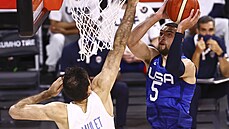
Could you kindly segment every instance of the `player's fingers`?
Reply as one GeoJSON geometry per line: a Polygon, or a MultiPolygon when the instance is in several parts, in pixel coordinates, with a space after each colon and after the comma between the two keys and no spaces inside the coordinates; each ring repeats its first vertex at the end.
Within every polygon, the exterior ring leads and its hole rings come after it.
{"type": "Polygon", "coordinates": [[[63,90],[63,84],[61,85],[60,86],[57,90],[58,93],[61,92],[62,88],[63,90]]]}
{"type": "Polygon", "coordinates": [[[53,84],[53,86],[57,88],[58,87],[63,84],[63,81],[61,77],[59,77],[53,84]]]}
{"type": "Polygon", "coordinates": [[[195,21],[199,21],[198,20],[200,16],[200,10],[198,8],[192,19],[195,21]]]}
{"type": "Polygon", "coordinates": [[[51,86],[53,85],[57,85],[59,82],[59,78],[57,79],[53,82],[51,86]]]}
{"type": "Polygon", "coordinates": [[[168,1],[169,0],[165,0],[164,3],[166,5],[168,1]]]}
{"type": "Polygon", "coordinates": [[[194,13],[194,9],[192,9],[188,18],[191,19],[193,17],[194,13]]]}
{"type": "Polygon", "coordinates": [[[168,0],[164,1],[164,2],[160,9],[164,9],[166,5],[168,0]]]}
{"type": "Polygon", "coordinates": [[[57,80],[59,81],[62,81],[62,78],[60,77],[59,76],[57,80]]]}

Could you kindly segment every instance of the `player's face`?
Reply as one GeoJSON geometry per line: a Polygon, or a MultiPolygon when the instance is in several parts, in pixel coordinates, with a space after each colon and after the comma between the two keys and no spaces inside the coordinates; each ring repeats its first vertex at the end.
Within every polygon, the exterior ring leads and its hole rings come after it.
{"type": "Polygon", "coordinates": [[[214,35],[215,33],[214,23],[212,21],[205,23],[201,23],[199,27],[198,29],[197,27],[197,33],[203,35],[203,36],[208,35],[214,35]]]}
{"type": "Polygon", "coordinates": [[[170,47],[172,43],[175,36],[176,30],[176,28],[175,27],[165,26],[160,30],[159,42],[158,45],[158,49],[161,54],[166,56],[168,54],[169,50],[170,47]]]}

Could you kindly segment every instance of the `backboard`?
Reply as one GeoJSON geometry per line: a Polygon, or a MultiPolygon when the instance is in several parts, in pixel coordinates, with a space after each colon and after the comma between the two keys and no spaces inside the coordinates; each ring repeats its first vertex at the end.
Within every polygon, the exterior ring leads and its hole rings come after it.
{"type": "Polygon", "coordinates": [[[17,0],[17,5],[18,23],[19,35],[23,37],[30,37],[34,35],[44,21],[47,17],[49,13],[49,12],[44,6],[43,0],[17,0]]]}
{"type": "MultiPolygon", "coordinates": [[[[3,13],[4,15],[7,14],[7,16],[14,16],[14,18],[10,18],[12,19],[17,19],[17,26],[19,34],[22,37],[32,37],[37,31],[48,15],[50,10],[57,10],[61,7],[62,3],[63,0],[0,0],[0,14],[3,13]],[[15,15],[8,15],[12,13],[13,14],[17,13],[16,14],[16,18],[15,17],[15,15]]],[[[12,20],[10,21],[13,22],[12,20]]]]}
{"type": "Polygon", "coordinates": [[[0,0],[0,30],[11,29],[9,30],[13,29],[17,29],[18,28],[17,21],[17,15],[16,4],[16,0],[0,0]]]}

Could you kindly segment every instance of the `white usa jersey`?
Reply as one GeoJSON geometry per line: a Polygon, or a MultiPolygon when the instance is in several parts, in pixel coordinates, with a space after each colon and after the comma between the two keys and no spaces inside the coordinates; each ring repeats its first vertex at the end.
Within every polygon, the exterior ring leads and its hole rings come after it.
{"type": "MultiPolygon", "coordinates": [[[[132,29],[134,28],[146,19],[146,18],[155,13],[153,9],[151,7],[144,3],[139,2],[137,5],[136,10],[135,18],[134,19],[134,23],[132,29]]],[[[142,38],[141,40],[145,43],[148,44],[150,44],[150,40],[152,40],[154,38],[159,36],[160,30],[160,25],[158,21],[157,23],[152,26],[142,38]]],[[[124,15],[125,10],[123,9],[121,9],[119,13],[119,15],[116,21],[115,22],[116,29],[118,29],[118,27],[121,23],[122,19],[124,15]]]]}
{"type": "Polygon", "coordinates": [[[72,103],[68,104],[67,103],[68,121],[69,129],[115,129],[114,122],[114,117],[110,116],[107,112],[101,100],[98,95],[94,92],[92,92],[88,98],[87,106],[87,110],[86,113],[83,112],[81,108],[77,105],[72,103]]]}

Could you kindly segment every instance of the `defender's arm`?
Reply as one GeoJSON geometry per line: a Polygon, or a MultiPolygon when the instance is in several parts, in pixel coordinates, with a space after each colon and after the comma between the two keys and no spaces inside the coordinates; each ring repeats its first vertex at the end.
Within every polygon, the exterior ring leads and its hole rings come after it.
{"type": "Polygon", "coordinates": [[[130,34],[134,19],[136,7],[138,0],[128,0],[128,3],[127,8],[125,12],[124,17],[121,24],[118,29],[116,33],[114,43],[113,50],[111,50],[108,54],[105,62],[101,71],[93,80],[92,85],[95,85],[94,90],[96,92],[102,92],[103,95],[108,96],[116,79],[118,73],[121,60],[123,54],[126,46],[126,43],[130,34]]]}
{"type": "Polygon", "coordinates": [[[19,101],[19,102],[11,106],[9,112],[12,118],[16,119],[27,120],[50,120],[57,121],[59,120],[55,118],[58,118],[60,114],[60,116],[64,116],[61,114],[65,113],[64,110],[59,110],[65,108],[65,104],[63,103],[52,103],[44,105],[40,104],[36,104],[58,95],[62,89],[62,78],[60,77],[55,81],[49,89],[42,92],[36,95],[28,97],[19,101]]]}

